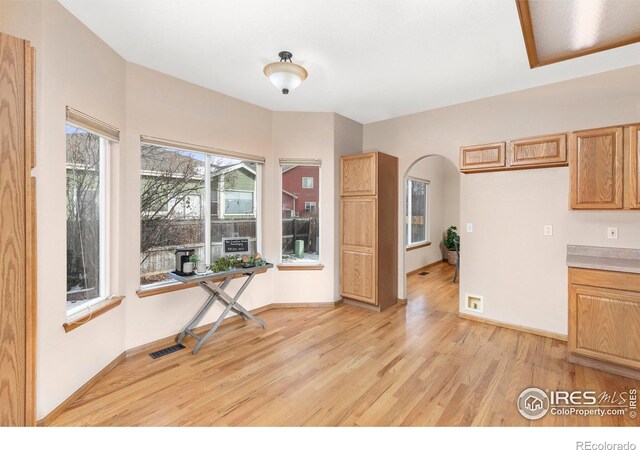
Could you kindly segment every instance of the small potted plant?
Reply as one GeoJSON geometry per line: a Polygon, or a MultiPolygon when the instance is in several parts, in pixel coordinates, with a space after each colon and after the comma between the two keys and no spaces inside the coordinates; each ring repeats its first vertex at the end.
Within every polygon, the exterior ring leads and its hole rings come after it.
{"type": "Polygon", "coordinates": [[[190,256],[189,260],[193,265],[194,268],[196,272],[197,273],[201,274],[206,272],[207,270],[207,266],[205,262],[200,260],[199,256],[196,254],[194,254],[190,256]]]}
{"type": "Polygon", "coordinates": [[[447,250],[447,259],[450,264],[455,265],[457,261],[458,256],[456,250],[456,245],[459,251],[459,237],[456,226],[450,226],[446,232],[446,236],[444,240],[444,245],[447,250]]]}

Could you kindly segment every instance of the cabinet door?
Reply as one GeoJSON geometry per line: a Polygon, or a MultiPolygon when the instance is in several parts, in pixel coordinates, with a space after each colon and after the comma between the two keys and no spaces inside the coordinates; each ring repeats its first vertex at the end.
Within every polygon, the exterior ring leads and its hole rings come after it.
{"type": "Polygon", "coordinates": [[[367,197],[348,197],[341,200],[341,294],[345,297],[354,299],[373,304],[377,304],[376,288],[376,243],[377,202],[375,198],[367,197]]]}
{"type": "Polygon", "coordinates": [[[506,163],[505,154],[505,142],[500,143],[461,147],[460,150],[460,171],[465,172],[484,171],[504,167],[506,163]]]}
{"type": "Polygon", "coordinates": [[[621,209],[623,205],[623,135],[621,127],[610,128],[584,131],[572,133],[570,149],[570,204],[572,209],[621,209]]]}
{"type": "Polygon", "coordinates": [[[341,203],[342,231],[342,246],[353,248],[360,250],[367,250],[371,251],[375,248],[376,240],[376,219],[377,215],[375,198],[367,197],[369,198],[342,198],[341,203]]]}
{"type": "Polygon", "coordinates": [[[376,175],[377,165],[377,153],[370,153],[346,156],[341,158],[341,196],[369,196],[376,195],[377,189],[377,179],[376,175]]]}
{"type": "Polygon", "coordinates": [[[342,296],[372,304],[377,304],[375,292],[375,254],[369,253],[344,250],[341,253],[341,263],[343,268],[341,282],[341,291],[342,296]]]}
{"type": "Polygon", "coordinates": [[[577,285],[572,284],[570,289],[569,334],[569,350],[574,353],[592,358],[636,368],[640,368],[640,335],[636,332],[640,327],[640,293],[613,289],[577,285]]]}
{"type": "Polygon", "coordinates": [[[628,153],[627,160],[628,168],[625,189],[628,195],[627,207],[633,209],[640,209],[640,125],[635,125],[628,128],[627,141],[625,144],[628,148],[628,153]]]}
{"type": "Polygon", "coordinates": [[[566,134],[546,136],[511,141],[509,152],[509,165],[519,167],[529,167],[533,168],[537,167],[556,166],[567,165],[566,138],[566,134]]]}

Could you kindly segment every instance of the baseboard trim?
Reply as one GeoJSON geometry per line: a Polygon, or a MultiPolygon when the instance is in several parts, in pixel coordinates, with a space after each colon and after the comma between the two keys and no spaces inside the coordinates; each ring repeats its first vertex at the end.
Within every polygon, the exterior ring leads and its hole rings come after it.
{"type": "Polygon", "coordinates": [[[99,372],[84,384],[53,410],[42,419],[37,421],[37,426],[41,427],[43,426],[47,426],[68,408],[68,406],[80,397],[117,366],[126,358],[126,352],[124,352],[119,355],[99,372]]]}
{"type": "Polygon", "coordinates": [[[594,369],[613,374],[637,380],[640,380],[640,371],[636,369],[631,368],[603,361],[597,360],[584,356],[570,353],[568,357],[568,362],[594,369]]]}
{"type": "Polygon", "coordinates": [[[343,302],[342,298],[333,302],[317,302],[305,303],[301,302],[295,303],[273,303],[269,305],[271,310],[272,309],[303,308],[308,307],[312,308],[335,307],[343,302]]]}
{"type": "Polygon", "coordinates": [[[482,323],[509,329],[517,331],[524,332],[565,342],[569,339],[566,335],[547,331],[509,323],[496,320],[483,318],[470,314],[459,312],[458,316],[463,319],[471,320],[482,323]]]}
{"type": "Polygon", "coordinates": [[[447,260],[439,260],[432,263],[431,263],[419,268],[406,273],[406,276],[408,276],[416,274],[432,267],[447,262],[447,260]]]}

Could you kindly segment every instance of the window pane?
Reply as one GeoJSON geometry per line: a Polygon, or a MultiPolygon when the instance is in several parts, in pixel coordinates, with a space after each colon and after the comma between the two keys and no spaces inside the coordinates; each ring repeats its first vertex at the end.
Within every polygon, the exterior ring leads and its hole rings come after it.
{"type": "Polygon", "coordinates": [[[414,180],[409,180],[410,191],[409,189],[411,209],[410,214],[410,239],[409,243],[421,242],[426,240],[426,219],[427,203],[426,205],[427,184],[423,182],[414,180]]]}
{"type": "Polygon", "coordinates": [[[204,173],[206,157],[202,154],[152,145],[142,144],[141,152],[141,287],[168,281],[167,273],[175,269],[175,249],[180,248],[193,248],[200,257],[204,258],[204,173]]]}
{"type": "Polygon", "coordinates": [[[319,263],[320,240],[319,229],[319,181],[320,167],[316,166],[288,165],[281,166],[282,174],[282,263],[319,263]]]}
{"type": "Polygon", "coordinates": [[[227,191],[225,195],[225,214],[238,214],[249,215],[253,214],[254,207],[253,192],[239,192],[227,191]]]}
{"type": "Polygon", "coordinates": [[[101,137],[67,124],[66,131],[66,165],[67,187],[67,301],[87,300],[100,297],[100,212],[100,169],[101,137]]]}
{"type": "Polygon", "coordinates": [[[258,165],[254,162],[244,161],[215,156],[209,156],[211,167],[211,257],[212,261],[222,256],[222,239],[229,237],[250,237],[250,249],[253,253],[257,252],[257,212],[256,203],[258,183],[258,165]]]}

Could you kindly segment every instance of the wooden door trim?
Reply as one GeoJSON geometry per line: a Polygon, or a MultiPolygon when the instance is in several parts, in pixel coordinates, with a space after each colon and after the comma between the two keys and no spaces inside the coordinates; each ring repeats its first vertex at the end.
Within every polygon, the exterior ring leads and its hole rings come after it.
{"type": "Polygon", "coordinates": [[[626,207],[633,209],[640,209],[640,142],[638,142],[638,135],[640,132],[640,125],[632,125],[625,129],[625,162],[627,170],[625,171],[626,179],[625,193],[626,201],[626,207]]]}
{"type": "Polygon", "coordinates": [[[37,226],[36,179],[31,175],[31,171],[36,165],[35,122],[35,49],[31,46],[29,41],[24,41],[25,61],[25,171],[26,197],[25,202],[26,224],[26,251],[27,257],[26,280],[27,285],[26,298],[26,386],[25,425],[30,426],[36,426],[36,355],[37,333],[37,226]]]}
{"type": "Polygon", "coordinates": [[[530,10],[529,5],[529,0],[516,0],[516,3],[529,63],[531,69],[543,66],[600,52],[640,42],[640,35],[632,36],[626,39],[619,40],[606,45],[597,45],[594,47],[580,51],[566,53],[553,57],[542,59],[538,56],[530,10]]]}
{"type": "Polygon", "coordinates": [[[3,300],[13,311],[3,316],[2,329],[13,335],[2,342],[7,344],[6,354],[3,349],[2,379],[9,382],[8,401],[14,408],[3,409],[0,419],[2,426],[32,426],[36,424],[36,306],[37,302],[36,221],[36,184],[31,172],[35,165],[35,109],[34,105],[35,87],[35,51],[28,41],[0,32],[1,55],[3,59],[2,89],[2,100],[6,107],[6,127],[2,133],[7,133],[10,144],[3,148],[2,157],[10,176],[2,181],[6,194],[3,213],[2,241],[3,247],[0,251],[11,248],[5,255],[4,264],[14,264],[10,274],[5,273],[2,278],[3,300]]]}

